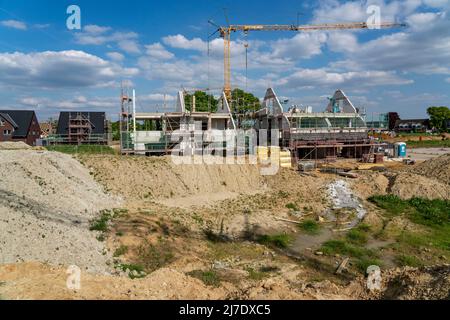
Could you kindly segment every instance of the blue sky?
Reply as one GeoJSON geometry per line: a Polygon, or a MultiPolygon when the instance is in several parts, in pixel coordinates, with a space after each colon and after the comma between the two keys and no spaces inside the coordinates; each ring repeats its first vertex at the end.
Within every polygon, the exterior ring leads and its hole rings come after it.
{"type": "Polygon", "coordinates": [[[217,95],[223,85],[223,41],[219,38],[210,38],[210,55],[207,54],[208,35],[215,30],[207,21],[211,19],[220,25],[225,25],[224,7],[232,24],[295,24],[299,13],[300,24],[348,22],[365,22],[368,18],[367,9],[371,4],[379,7],[382,21],[406,22],[409,27],[396,29],[299,33],[293,32],[253,32],[246,36],[240,33],[233,34],[232,51],[232,85],[247,89],[261,98],[269,85],[282,97],[290,100],[291,104],[312,105],[316,111],[324,110],[329,96],[337,89],[344,90],[356,106],[367,109],[368,115],[395,110],[404,118],[425,117],[428,105],[450,105],[450,0],[423,0],[293,1],[289,0],[229,1],[196,0],[186,1],[102,1],[20,0],[0,2],[0,108],[36,109],[41,120],[56,116],[61,110],[91,110],[106,111],[114,120],[119,111],[120,82],[125,81],[137,89],[139,110],[146,111],[161,110],[165,95],[168,106],[173,105],[177,90],[212,87],[217,95]],[[67,6],[77,4],[81,10],[81,30],[67,30],[67,6]],[[245,77],[245,43],[249,44],[248,81],[245,77]]]}

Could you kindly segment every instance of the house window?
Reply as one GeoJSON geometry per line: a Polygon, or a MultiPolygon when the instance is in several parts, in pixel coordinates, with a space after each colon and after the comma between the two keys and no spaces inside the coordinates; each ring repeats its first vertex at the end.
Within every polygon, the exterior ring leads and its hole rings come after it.
{"type": "Polygon", "coordinates": [[[2,119],[0,119],[0,127],[3,126],[4,126],[4,121],[3,123],[2,119]]]}
{"type": "Polygon", "coordinates": [[[7,129],[3,131],[3,134],[6,136],[8,136],[12,134],[12,131],[8,129],[7,129]]]}

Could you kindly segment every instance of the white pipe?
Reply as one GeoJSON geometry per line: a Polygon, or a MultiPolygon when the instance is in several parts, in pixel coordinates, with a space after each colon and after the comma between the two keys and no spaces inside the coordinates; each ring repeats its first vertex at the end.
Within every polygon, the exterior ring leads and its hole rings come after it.
{"type": "Polygon", "coordinates": [[[133,91],[133,124],[134,142],[134,146],[136,149],[136,94],[134,88],[133,91]]]}

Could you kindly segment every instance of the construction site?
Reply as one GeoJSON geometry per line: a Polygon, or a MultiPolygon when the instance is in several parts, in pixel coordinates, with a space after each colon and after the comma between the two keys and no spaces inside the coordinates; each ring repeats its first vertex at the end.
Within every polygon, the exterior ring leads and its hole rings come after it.
{"type": "MultiPolygon", "coordinates": [[[[172,102],[172,109],[165,106],[156,111],[132,85],[122,85],[111,113],[118,115],[117,129],[113,128],[106,112],[82,111],[64,111],[60,113],[57,128],[36,145],[10,140],[0,143],[0,299],[11,300],[440,300],[450,300],[450,148],[441,145],[450,139],[446,131],[432,137],[439,145],[424,149],[385,133],[395,124],[405,130],[412,126],[382,113],[368,115],[364,107],[353,104],[351,91],[336,87],[317,99],[322,107],[314,108],[306,104],[291,104],[279,94],[276,86],[266,87],[264,96],[250,102],[236,97],[237,86],[232,85],[231,34],[269,31],[304,32],[370,29],[364,22],[303,25],[215,25],[217,35],[224,41],[223,86],[213,94],[211,89],[180,89],[172,102]],[[116,142],[112,138],[115,129],[117,133],[116,142]]],[[[5,113],[0,113],[7,134],[18,125],[5,113]]],[[[403,23],[380,23],[380,29],[403,28],[403,23]]],[[[91,27],[97,34],[108,31],[91,27]]]]}

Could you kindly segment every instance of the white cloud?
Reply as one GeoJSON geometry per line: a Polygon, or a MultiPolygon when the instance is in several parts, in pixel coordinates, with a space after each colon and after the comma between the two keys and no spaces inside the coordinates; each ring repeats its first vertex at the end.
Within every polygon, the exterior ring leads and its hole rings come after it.
{"type": "Polygon", "coordinates": [[[95,34],[102,34],[107,32],[111,30],[111,28],[109,27],[100,26],[96,25],[88,25],[84,26],[83,30],[88,33],[95,34]]]}
{"type": "Polygon", "coordinates": [[[112,29],[108,27],[103,27],[92,25],[85,27],[83,32],[75,33],[75,39],[76,43],[83,45],[103,45],[111,43],[115,43],[120,49],[128,53],[134,54],[138,54],[141,52],[139,43],[138,42],[138,34],[134,32],[115,32],[111,34],[106,33],[112,29]]]}
{"type": "Polygon", "coordinates": [[[355,52],[359,46],[357,37],[353,34],[348,32],[341,32],[337,31],[335,32],[329,32],[329,36],[328,38],[327,45],[332,51],[339,52],[355,52]]]}
{"type": "Polygon", "coordinates": [[[69,88],[92,87],[103,87],[113,85],[118,78],[125,77],[131,77],[138,74],[138,69],[132,68],[124,68],[118,65],[82,51],[47,51],[27,54],[18,52],[14,53],[1,53],[0,56],[0,83],[5,86],[49,88],[69,88]]]}
{"type": "Polygon", "coordinates": [[[167,94],[165,95],[161,93],[152,93],[154,94],[140,95],[139,96],[139,101],[150,102],[164,102],[164,101],[168,102],[172,102],[176,100],[176,96],[167,94]]]}
{"type": "Polygon", "coordinates": [[[33,28],[38,29],[46,29],[50,27],[52,25],[48,24],[35,24],[34,23],[33,28]]]}
{"type": "Polygon", "coordinates": [[[120,62],[124,60],[125,59],[124,55],[118,52],[109,52],[106,54],[111,60],[115,61],[120,62]]]}
{"type": "Polygon", "coordinates": [[[434,8],[444,8],[449,7],[450,1],[448,0],[424,0],[424,4],[429,7],[434,8]]]}
{"type": "Polygon", "coordinates": [[[19,105],[27,107],[33,107],[39,110],[51,111],[52,109],[58,112],[62,110],[82,111],[86,110],[93,111],[114,111],[118,104],[116,97],[96,97],[76,96],[71,99],[53,99],[38,97],[28,97],[22,98],[18,100],[19,105]]]}
{"type": "Polygon", "coordinates": [[[173,48],[183,49],[190,50],[204,51],[208,48],[206,48],[206,44],[204,41],[199,38],[195,38],[191,40],[188,39],[184,36],[180,34],[176,35],[175,35],[164,37],[163,39],[163,43],[173,48]]]}
{"type": "Polygon", "coordinates": [[[140,47],[137,41],[133,39],[122,39],[124,40],[119,40],[117,44],[119,48],[128,53],[134,54],[138,54],[141,53],[140,47]]]}
{"type": "Polygon", "coordinates": [[[413,13],[418,8],[422,5],[422,0],[385,1],[381,0],[355,1],[340,2],[335,0],[320,1],[318,8],[313,11],[313,23],[328,23],[351,22],[366,22],[372,13],[367,13],[367,10],[370,5],[375,5],[380,7],[381,20],[387,22],[392,22],[403,18],[413,13]]]}
{"type": "Polygon", "coordinates": [[[0,21],[0,25],[4,26],[5,27],[11,28],[19,30],[27,30],[27,26],[24,22],[16,20],[3,20],[5,21],[0,21]]]}
{"type": "Polygon", "coordinates": [[[174,57],[174,54],[165,49],[163,45],[160,42],[145,46],[147,55],[156,59],[161,60],[168,60],[174,57]]]}
{"type": "Polygon", "coordinates": [[[366,87],[375,86],[400,85],[412,84],[413,80],[404,79],[398,76],[395,72],[377,71],[349,72],[333,72],[322,68],[323,69],[302,69],[295,72],[289,76],[280,80],[278,84],[280,87],[293,88],[310,88],[318,86],[322,86],[334,88],[344,85],[347,87],[352,86],[366,87]]]}
{"type": "Polygon", "coordinates": [[[385,35],[370,41],[360,44],[357,50],[348,55],[345,60],[331,63],[330,66],[338,69],[355,71],[374,70],[382,70],[386,71],[395,70],[399,72],[412,72],[423,75],[440,74],[450,74],[450,32],[450,23],[446,12],[429,13],[424,13],[414,14],[409,17],[409,21],[415,24],[409,28],[392,34],[385,35]]]}

